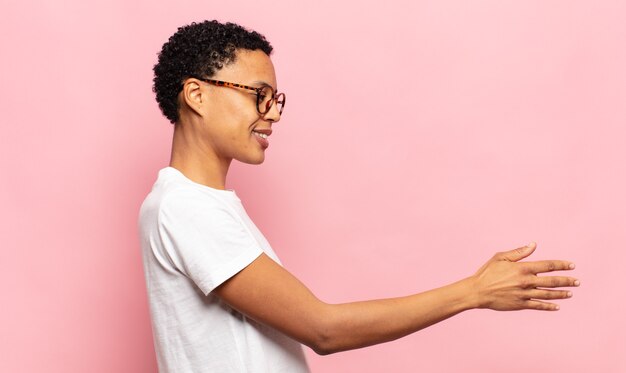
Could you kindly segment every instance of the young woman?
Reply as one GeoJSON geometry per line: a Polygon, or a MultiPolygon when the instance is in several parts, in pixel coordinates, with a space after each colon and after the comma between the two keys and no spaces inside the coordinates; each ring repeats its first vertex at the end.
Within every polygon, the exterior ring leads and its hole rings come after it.
{"type": "Polygon", "coordinates": [[[558,306],[548,300],[570,298],[571,292],[554,288],[579,286],[578,279],[566,276],[536,276],[540,273],[574,269],[573,263],[559,260],[520,263],[536,249],[536,243],[497,254],[470,277],[440,288],[404,297],[339,304],[328,304],[321,301],[283,267],[269,244],[247,215],[235,191],[225,189],[225,182],[232,159],[251,164],[262,164],[269,144],[273,124],[279,121],[286,102],[285,95],[278,92],[275,72],[270,56],[273,49],[263,36],[234,24],[205,21],[180,28],[164,45],[155,68],[154,89],[161,111],[175,125],[170,165],[160,170],[153,188],[141,207],[139,222],[145,274],[158,362],[160,372],[308,372],[300,344],[305,344],[321,355],[394,340],[472,308],[488,308],[498,310],[557,310],[558,306]]]}

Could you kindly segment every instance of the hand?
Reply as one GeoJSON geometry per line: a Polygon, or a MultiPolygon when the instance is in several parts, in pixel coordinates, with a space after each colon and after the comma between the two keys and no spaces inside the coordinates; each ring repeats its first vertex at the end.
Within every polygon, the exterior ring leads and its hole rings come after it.
{"type": "Polygon", "coordinates": [[[542,300],[563,299],[573,296],[570,291],[560,290],[551,290],[551,288],[579,286],[580,282],[576,278],[561,276],[536,276],[540,273],[574,269],[575,265],[571,262],[559,260],[550,260],[531,262],[518,262],[533,253],[536,247],[534,242],[527,246],[518,248],[510,251],[497,253],[471,277],[478,300],[478,308],[487,308],[501,311],[526,309],[545,310],[558,310],[560,306],[542,300]]]}

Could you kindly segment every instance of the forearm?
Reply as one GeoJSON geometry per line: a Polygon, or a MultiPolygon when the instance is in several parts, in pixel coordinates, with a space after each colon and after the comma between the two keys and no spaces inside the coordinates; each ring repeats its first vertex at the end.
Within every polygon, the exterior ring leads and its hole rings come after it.
{"type": "Polygon", "coordinates": [[[568,298],[568,291],[549,289],[564,286],[578,286],[579,282],[574,278],[562,276],[536,276],[537,273],[559,270],[572,269],[571,263],[563,261],[547,261],[524,263],[514,263],[529,255],[534,250],[534,246],[497,254],[471,277],[446,286],[406,297],[331,305],[322,302],[296,278],[264,254],[236,275],[215,289],[214,293],[235,309],[259,322],[274,328],[310,347],[320,354],[325,354],[367,346],[396,339],[424,328],[471,308],[489,308],[497,310],[516,310],[520,309],[557,310],[557,305],[542,300],[568,298]]]}
{"type": "Polygon", "coordinates": [[[472,290],[471,279],[468,278],[449,285],[417,294],[405,297],[358,302],[333,305],[328,305],[321,316],[321,336],[316,351],[320,354],[326,354],[368,346],[393,340],[412,333],[444,320],[461,312],[477,306],[472,290]]]}

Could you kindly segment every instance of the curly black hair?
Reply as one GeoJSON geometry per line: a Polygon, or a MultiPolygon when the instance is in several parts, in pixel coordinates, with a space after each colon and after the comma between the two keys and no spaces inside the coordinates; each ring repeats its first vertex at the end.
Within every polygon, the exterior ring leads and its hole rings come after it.
{"type": "Polygon", "coordinates": [[[264,36],[254,31],[250,31],[239,25],[229,22],[223,24],[215,20],[188,24],[179,28],[163,46],[161,51],[158,55],[158,61],[154,68],[153,90],[156,94],[156,99],[162,112],[172,123],[176,123],[179,118],[177,97],[182,88],[184,80],[190,77],[197,76],[209,78],[226,65],[235,62],[237,49],[255,50],[260,49],[269,56],[273,48],[264,36]]]}

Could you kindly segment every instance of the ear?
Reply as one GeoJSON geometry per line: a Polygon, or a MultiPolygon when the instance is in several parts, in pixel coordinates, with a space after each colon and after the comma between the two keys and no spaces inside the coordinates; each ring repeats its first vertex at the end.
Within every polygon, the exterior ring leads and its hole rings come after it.
{"type": "Polygon", "coordinates": [[[189,78],[184,81],[183,86],[181,93],[181,98],[185,105],[187,107],[198,115],[203,117],[206,113],[206,108],[205,104],[207,100],[207,93],[198,79],[194,78],[189,78]]]}

